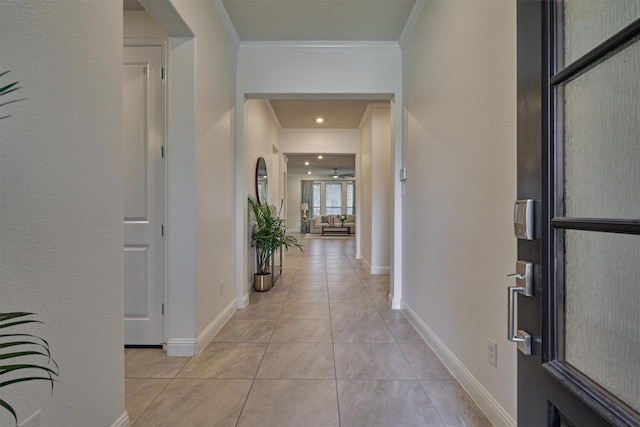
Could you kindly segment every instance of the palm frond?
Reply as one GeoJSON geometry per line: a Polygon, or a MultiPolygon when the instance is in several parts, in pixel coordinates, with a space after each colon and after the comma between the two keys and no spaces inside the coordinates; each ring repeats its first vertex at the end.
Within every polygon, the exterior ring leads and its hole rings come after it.
{"type": "MultiPolygon", "coordinates": [[[[16,81],[0,85],[0,96],[4,96],[17,91],[23,87],[17,85],[20,83],[16,81]]],[[[17,99],[12,99],[0,103],[0,107],[2,107],[14,103],[23,101],[27,98],[21,98],[17,99]]],[[[12,116],[9,113],[4,115],[0,116],[0,120],[5,119],[12,116]]],[[[0,73],[0,78],[4,76],[10,72],[9,70],[4,72],[0,73]]]]}
{"type": "MultiPolygon", "coordinates": [[[[52,359],[49,344],[45,339],[29,333],[18,332],[0,334],[0,377],[7,378],[0,382],[0,388],[23,382],[38,381],[46,381],[50,383],[52,391],[59,374],[59,365],[52,359]],[[37,362],[38,358],[46,358],[46,364],[37,362]]],[[[18,327],[36,323],[44,323],[31,317],[36,313],[24,312],[7,312],[0,314],[0,329],[5,329],[18,327]]],[[[16,411],[6,400],[0,400],[0,406],[13,415],[17,425],[18,420],[16,411]]]]}
{"type": "Polygon", "coordinates": [[[17,426],[18,419],[17,414],[13,408],[6,402],[4,400],[0,399],[0,407],[4,408],[6,410],[11,413],[14,418],[16,424],[17,426]]]}

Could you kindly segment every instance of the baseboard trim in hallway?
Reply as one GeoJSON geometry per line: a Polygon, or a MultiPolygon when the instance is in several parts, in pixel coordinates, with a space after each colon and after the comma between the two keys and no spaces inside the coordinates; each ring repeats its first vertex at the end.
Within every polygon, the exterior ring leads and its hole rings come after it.
{"type": "Polygon", "coordinates": [[[402,301],[402,310],[408,320],[440,359],[454,377],[471,397],[494,425],[497,427],[516,427],[516,422],[471,373],[465,367],[426,324],[422,321],[411,307],[402,301]]]}
{"type": "Polygon", "coordinates": [[[236,311],[237,302],[234,298],[225,309],[221,312],[219,316],[215,319],[195,338],[186,338],[182,339],[178,338],[168,340],[167,345],[167,355],[172,356],[194,356],[199,354],[209,343],[236,311]]]}
{"type": "Polygon", "coordinates": [[[111,427],[130,427],[131,425],[130,419],[128,414],[126,410],[112,425],[111,427]]]}

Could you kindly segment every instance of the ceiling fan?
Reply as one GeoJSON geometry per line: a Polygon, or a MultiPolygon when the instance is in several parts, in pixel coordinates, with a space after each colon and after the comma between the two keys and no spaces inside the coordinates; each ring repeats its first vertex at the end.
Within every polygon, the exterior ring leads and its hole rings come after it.
{"type": "Polygon", "coordinates": [[[340,173],[338,172],[338,168],[336,167],[337,168],[332,168],[334,169],[332,174],[328,174],[318,175],[323,177],[342,178],[346,178],[353,177],[356,175],[353,173],[340,173]]]}

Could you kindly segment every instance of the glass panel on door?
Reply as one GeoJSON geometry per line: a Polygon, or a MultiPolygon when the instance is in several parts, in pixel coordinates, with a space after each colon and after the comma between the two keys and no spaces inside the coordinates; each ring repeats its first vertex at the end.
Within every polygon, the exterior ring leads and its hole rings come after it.
{"type": "Polygon", "coordinates": [[[640,244],[640,236],[572,230],[564,232],[564,277],[565,289],[564,312],[564,361],[569,364],[623,403],[640,412],[640,244]]]}
{"type": "Polygon", "coordinates": [[[568,65],[617,32],[634,21],[640,14],[640,2],[636,0],[613,0],[609,1],[599,0],[564,0],[563,4],[564,24],[564,65],[568,65]]]}
{"type": "Polygon", "coordinates": [[[557,31],[562,38],[557,44],[558,75],[553,94],[556,152],[558,156],[555,160],[555,187],[557,196],[554,216],[566,218],[564,229],[556,231],[555,266],[556,270],[556,326],[558,330],[557,359],[569,370],[586,381],[581,387],[586,393],[593,387],[628,413],[640,413],[640,234],[623,234],[622,230],[612,229],[607,232],[580,230],[571,221],[589,222],[592,230],[606,222],[632,222],[640,218],[640,35],[629,32],[629,37],[614,43],[604,42],[637,20],[640,15],[640,3],[636,0],[564,0],[556,11],[559,21],[557,31]]]}
{"type": "Polygon", "coordinates": [[[640,218],[640,207],[638,202],[640,183],[640,111],[639,103],[640,85],[640,43],[636,42],[607,60],[587,71],[565,85],[559,101],[564,112],[564,125],[561,130],[564,134],[564,175],[565,181],[564,216],[573,217],[608,218],[640,218]]]}

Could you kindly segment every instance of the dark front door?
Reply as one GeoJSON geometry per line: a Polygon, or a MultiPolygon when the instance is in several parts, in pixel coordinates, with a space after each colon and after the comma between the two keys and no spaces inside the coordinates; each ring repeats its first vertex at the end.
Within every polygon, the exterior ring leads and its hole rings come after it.
{"type": "Polygon", "coordinates": [[[533,263],[533,296],[517,295],[517,329],[531,334],[531,356],[518,352],[518,427],[565,426],[640,426],[640,0],[568,0],[560,1],[518,0],[518,199],[534,199],[534,236],[532,240],[518,239],[518,259],[533,263]]]}

